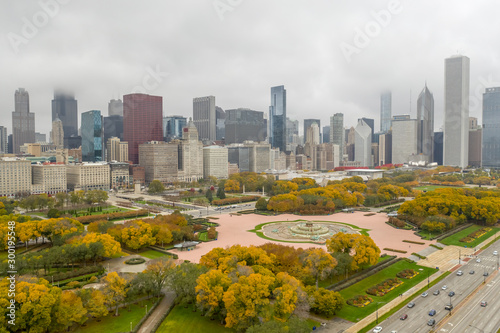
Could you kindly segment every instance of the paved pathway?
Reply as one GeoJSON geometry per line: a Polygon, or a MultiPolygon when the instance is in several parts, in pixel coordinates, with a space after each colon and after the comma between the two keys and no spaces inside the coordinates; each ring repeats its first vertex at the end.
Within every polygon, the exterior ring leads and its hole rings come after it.
{"type": "Polygon", "coordinates": [[[175,300],[175,293],[171,291],[162,290],[165,292],[165,296],[152,313],[147,320],[146,320],[138,331],[138,333],[150,333],[155,326],[162,318],[165,313],[173,304],[175,300]]]}

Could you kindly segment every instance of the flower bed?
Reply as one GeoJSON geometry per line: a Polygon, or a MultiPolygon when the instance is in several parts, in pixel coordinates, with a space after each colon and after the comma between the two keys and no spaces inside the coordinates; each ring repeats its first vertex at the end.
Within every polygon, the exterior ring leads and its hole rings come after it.
{"type": "Polygon", "coordinates": [[[358,295],[354,297],[347,300],[346,303],[349,305],[356,307],[364,307],[374,301],[373,300],[372,298],[365,295],[358,295]]]}
{"type": "Polygon", "coordinates": [[[141,258],[132,258],[130,259],[129,259],[123,262],[126,264],[129,265],[134,265],[141,264],[145,262],[145,259],[141,258]]]}
{"type": "Polygon", "coordinates": [[[479,238],[484,235],[490,231],[491,231],[491,228],[487,227],[488,228],[482,228],[471,233],[465,237],[459,240],[460,242],[469,243],[473,242],[474,240],[479,238]]]}
{"type": "Polygon", "coordinates": [[[366,293],[375,296],[383,296],[403,283],[400,279],[396,278],[391,278],[393,279],[387,279],[384,281],[366,290],[366,293]]]}
{"type": "Polygon", "coordinates": [[[397,277],[400,278],[410,279],[414,277],[419,274],[418,272],[412,269],[407,269],[402,271],[401,270],[398,274],[397,272],[397,277]]]}

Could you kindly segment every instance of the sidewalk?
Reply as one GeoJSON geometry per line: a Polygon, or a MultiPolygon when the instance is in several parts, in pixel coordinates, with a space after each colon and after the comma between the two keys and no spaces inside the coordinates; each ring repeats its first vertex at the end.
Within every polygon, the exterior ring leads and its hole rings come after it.
{"type": "Polygon", "coordinates": [[[155,309],[153,313],[149,317],[142,325],[138,332],[139,333],[150,333],[162,318],[166,311],[172,307],[175,300],[175,293],[171,291],[165,292],[165,296],[155,309]]]}

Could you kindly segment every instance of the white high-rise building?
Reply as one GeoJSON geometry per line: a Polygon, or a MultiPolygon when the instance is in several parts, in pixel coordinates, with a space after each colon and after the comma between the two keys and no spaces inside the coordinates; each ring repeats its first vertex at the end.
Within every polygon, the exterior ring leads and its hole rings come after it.
{"type": "Polygon", "coordinates": [[[212,176],[221,179],[228,179],[228,150],[226,147],[216,146],[209,146],[203,148],[203,168],[204,178],[208,178],[212,176]]]}
{"type": "Polygon", "coordinates": [[[404,116],[395,116],[392,120],[392,139],[395,144],[392,145],[392,164],[401,164],[409,162],[410,156],[418,154],[418,127],[419,122],[415,119],[410,119],[409,114],[404,116]]]}
{"type": "Polygon", "coordinates": [[[392,108],[392,94],[390,91],[381,94],[380,107],[380,130],[382,133],[386,133],[390,130],[391,126],[392,108]]]}
{"type": "Polygon", "coordinates": [[[469,117],[470,59],[467,57],[459,55],[445,59],[445,101],[444,124],[443,153],[443,164],[465,168],[468,164],[469,130],[468,125],[469,117]]]}
{"type": "Polygon", "coordinates": [[[358,119],[358,123],[355,129],[355,152],[354,157],[355,161],[360,162],[362,167],[363,166],[369,167],[373,165],[371,154],[371,140],[372,142],[371,134],[372,130],[370,126],[362,119],[358,119]]]}
{"type": "Polygon", "coordinates": [[[215,96],[208,96],[206,97],[199,97],[193,99],[193,121],[198,131],[199,136],[199,140],[204,141],[216,141],[216,113],[215,96]]]}

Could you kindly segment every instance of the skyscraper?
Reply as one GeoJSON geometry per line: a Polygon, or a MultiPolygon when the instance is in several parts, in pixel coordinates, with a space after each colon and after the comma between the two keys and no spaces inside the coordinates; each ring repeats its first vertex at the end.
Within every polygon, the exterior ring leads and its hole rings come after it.
{"type": "Polygon", "coordinates": [[[344,139],[345,135],[344,124],[344,115],[341,113],[337,113],[330,117],[330,142],[339,146],[339,150],[340,158],[342,159],[344,148],[344,139]]]}
{"type": "Polygon", "coordinates": [[[7,128],[3,126],[0,126],[0,153],[4,154],[8,153],[8,139],[7,128]]]}
{"type": "MultiPolygon", "coordinates": [[[[303,131],[304,138],[306,138],[307,134],[307,129],[314,123],[316,123],[318,125],[318,129],[321,130],[321,128],[320,119],[304,119],[304,133],[303,131]]],[[[305,141],[305,139],[303,140],[305,141]]]]}
{"type": "Polygon", "coordinates": [[[360,118],[371,128],[371,133],[372,143],[375,137],[374,134],[374,119],[363,117],[364,118],[360,118]]]}
{"type": "Polygon", "coordinates": [[[139,145],[151,141],[163,141],[162,120],[162,97],[138,93],[124,95],[124,118],[123,122],[124,130],[124,141],[128,141],[129,156],[129,160],[136,164],[139,162],[139,145]]]}
{"type": "Polygon", "coordinates": [[[469,89],[470,61],[468,57],[459,55],[445,59],[445,101],[444,124],[443,161],[444,165],[456,166],[464,168],[468,165],[469,131],[468,127],[469,115],[469,89]]]}
{"type": "Polygon", "coordinates": [[[20,146],[26,143],[35,143],[35,114],[30,112],[29,103],[29,93],[23,88],[19,88],[15,93],[15,110],[12,114],[13,143],[13,153],[16,154],[20,153],[20,146]]]}
{"type": "Polygon", "coordinates": [[[483,96],[483,110],[482,149],[482,167],[487,168],[500,168],[500,130],[499,132],[500,124],[500,87],[495,87],[493,88],[487,88],[483,96]]]}
{"type": "Polygon", "coordinates": [[[103,137],[103,118],[101,115],[101,111],[97,110],[90,110],[92,111],[85,112],[81,114],[81,125],[82,147],[82,160],[86,162],[96,162],[104,160],[103,137]]]}
{"type": "Polygon", "coordinates": [[[386,133],[390,130],[391,126],[392,108],[392,94],[390,91],[381,94],[380,107],[380,130],[382,133],[386,133]]]}
{"type": "Polygon", "coordinates": [[[241,108],[237,109],[226,110],[225,129],[225,144],[238,143],[242,143],[247,140],[262,142],[266,140],[267,124],[263,117],[264,113],[248,109],[241,108]]]}
{"type": "Polygon", "coordinates": [[[215,96],[208,96],[206,97],[199,97],[193,99],[193,121],[198,131],[199,139],[203,141],[216,141],[216,113],[215,96]]]}
{"type": "Polygon", "coordinates": [[[283,85],[281,86],[276,86],[271,88],[271,105],[269,109],[270,133],[270,142],[272,148],[278,148],[285,153],[286,149],[286,91],[283,85]]]}
{"type": "Polygon", "coordinates": [[[371,155],[371,140],[372,142],[371,134],[372,130],[368,124],[363,119],[358,119],[358,123],[355,129],[355,145],[354,160],[360,162],[362,167],[363,166],[369,167],[373,165],[371,155]]]}
{"type": "Polygon", "coordinates": [[[299,121],[297,120],[292,120],[289,118],[287,118],[286,121],[287,143],[297,143],[298,138],[299,134],[299,121]]]}
{"type": "Polygon", "coordinates": [[[330,126],[323,126],[322,138],[322,142],[325,143],[331,143],[330,138],[330,126]]]}
{"type": "Polygon", "coordinates": [[[56,146],[57,149],[62,149],[64,146],[64,134],[63,125],[62,121],[58,118],[56,118],[52,123],[51,139],[52,143],[56,146]]]}
{"type": "Polygon", "coordinates": [[[74,93],[65,92],[61,90],[56,90],[54,93],[54,98],[52,101],[52,121],[58,118],[62,121],[65,138],[74,137],[78,136],[78,119],[77,102],[74,97],[74,93]]]}
{"type": "Polygon", "coordinates": [[[166,141],[170,141],[174,139],[181,139],[183,130],[187,125],[187,118],[182,116],[177,116],[167,116],[163,118],[163,134],[166,141]]]}
{"type": "Polygon", "coordinates": [[[220,107],[216,106],[216,140],[223,140],[225,137],[225,121],[227,116],[225,111],[220,107]]]}
{"type": "Polygon", "coordinates": [[[418,140],[418,121],[415,119],[410,119],[410,115],[394,116],[392,122],[392,139],[394,143],[392,146],[392,163],[399,164],[408,163],[410,160],[410,156],[417,154],[418,140]]]}
{"type": "Polygon", "coordinates": [[[116,99],[112,99],[108,104],[108,116],[123,116],[123,103],[121,99],[115,100],[116,99]]]}
{"type": "Polygon", "coordinates": [[[201,141],[199,141],[199,137],[197,129],[192,120],[190,118],[187,127],[183,128],[182,138],[179,142],[178,150],[178,180],[186,182],[196,181],[199,179],[203,178],[203,145],[201,141]]]}
{"type": "Polygon", "coordinates": [[[426,156],[427,162],[433,162],[434,133],[434,102],[433,95],[426,86],[419,95],[417,102],[417,110],[418,132],[418,153],[426,156]]]}

